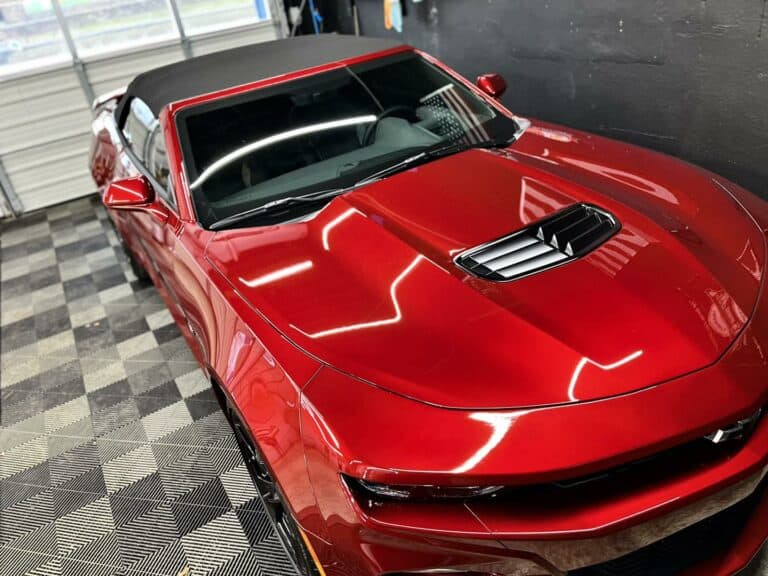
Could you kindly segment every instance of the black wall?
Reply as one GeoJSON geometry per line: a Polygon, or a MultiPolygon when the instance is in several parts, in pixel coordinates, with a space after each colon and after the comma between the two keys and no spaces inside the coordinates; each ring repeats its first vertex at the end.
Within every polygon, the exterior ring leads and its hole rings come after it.
{"type": "MultiPolygon", "coordinates": [[[[471,79],[482,72],[502,72],[510,86],[503,102],[515,112],[583,129],[654,148],[704,166],[768,197],[768,0],[425,0],[419,4],[405,0],[408,10],[402,35],[384,30],[382,0],[357,0],[364,35],[401,37],[403,41],[426,50],[471,79]]],[[[351,33],[352,25],[348,0],[335,0],[341,31],[351,33]]]]}

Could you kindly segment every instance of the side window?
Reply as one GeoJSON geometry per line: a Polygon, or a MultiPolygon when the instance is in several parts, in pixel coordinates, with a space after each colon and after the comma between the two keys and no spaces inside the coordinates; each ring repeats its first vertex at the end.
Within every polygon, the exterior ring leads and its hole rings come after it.
{"type": "Polygon", "coordinates": [[[160,186],[159,194],[175,207],[175,198],[174,198],[167,153],[163,135],[159,125],[156,125],[149,138],[147,146],[147,156],[145,165],[150,174],[160,186]]]}
{"type": "Polygon", "coordinates": [[[158,122],[149,108],[141,99],[135,98],[130,102],[130,109],[123,128],[123,133],[133,152],[139,158],[141,162],[145,162],[147,157],[147,149],[151,132],[156,126],[158,122]]]}
{"type": "Polygon", "coordinates": [[[146,104],[140,98],[135,98],[131,101],[129,111],[122,132],[131,149],[143,166],[143,167],[160,187],[155,191],[175,208],[176,204],[173,192],[166,149],[163,137],[158,120],[146,104]]]}

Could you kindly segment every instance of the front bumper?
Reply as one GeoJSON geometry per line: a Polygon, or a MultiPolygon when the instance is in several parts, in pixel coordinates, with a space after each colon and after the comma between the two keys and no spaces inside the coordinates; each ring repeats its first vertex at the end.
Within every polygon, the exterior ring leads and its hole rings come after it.
{"type": "MultiPolygon", "coordinates": [[[[445,537],[437,535],[393,535],[385,527],[367,528],[360,531],[360,545],[379,574],[395,575],[436,574],[465,574],[475,576],[596,576],[634,574],[701,576],[731,576],[745,567],[768,539],[768,497],[766,479],[767,466],[761,472],[711,496],[676,511],[599,538],[530,541],[445,537]]],[[[329,576],[348,574],[345,570],[336,571],[332,562],[326,571],[329,576]]]]}
{"type": "Polygon", "coordinates": [[[526,494],[519,500],[482,500],[453,504],[364,502],[339,481],[355,514],[348,521],[334,524],[330,540],[342,546],[332,546],[327,539],[312,539],[327,576],[441,574],[483,576],[600,576],[616,574],[640,574],[698,576],[731,576],[746,566],[768,538],[768,418],[763,418],[750,438],[737,450],[703,468],[678,473],[673,470],[665,481],[639,482],[604,491],[587,488],[569,503],[565,499],[544,501],[540,498],[528,503],[541,519],[550,515],[558,521],[539,525],[540,532],[533,531],[533,516],[526,518],[526,494]],[[623,507],[641,510],[633,515],[625,514],[620,523],[602,522],[601,514],[613,513],[623,507]],[[576,526],[578,517],[587,530],[561,530],[561,525],[576,526]]]}

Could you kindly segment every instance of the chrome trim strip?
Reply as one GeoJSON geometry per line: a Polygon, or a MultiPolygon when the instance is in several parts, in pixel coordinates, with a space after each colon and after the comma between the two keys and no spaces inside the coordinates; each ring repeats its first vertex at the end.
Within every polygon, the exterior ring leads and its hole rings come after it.
{"type": "Polygon", "coordinates": [[[522,117],[514,116],[514,120],[518,126],[518,130],[514,134],[514,139],[517,140],[524,135],[525,132],[531,127],[532,123],[531,121],[527,119],[522,117]]]}

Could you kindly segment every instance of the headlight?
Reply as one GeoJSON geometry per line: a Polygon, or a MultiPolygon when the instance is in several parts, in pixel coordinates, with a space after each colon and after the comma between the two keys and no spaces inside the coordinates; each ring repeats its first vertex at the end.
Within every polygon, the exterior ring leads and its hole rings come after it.
{"type": "Polygon", "coordinates": [[[467,499],[490,495],[501,490],[504,486],[474,486],[462,487],[394,485],[375,483],[359,479],[344,477],[347,483],[353,491],[365,493],[369,496],[394,500],[408,500],[467,499]]]}

